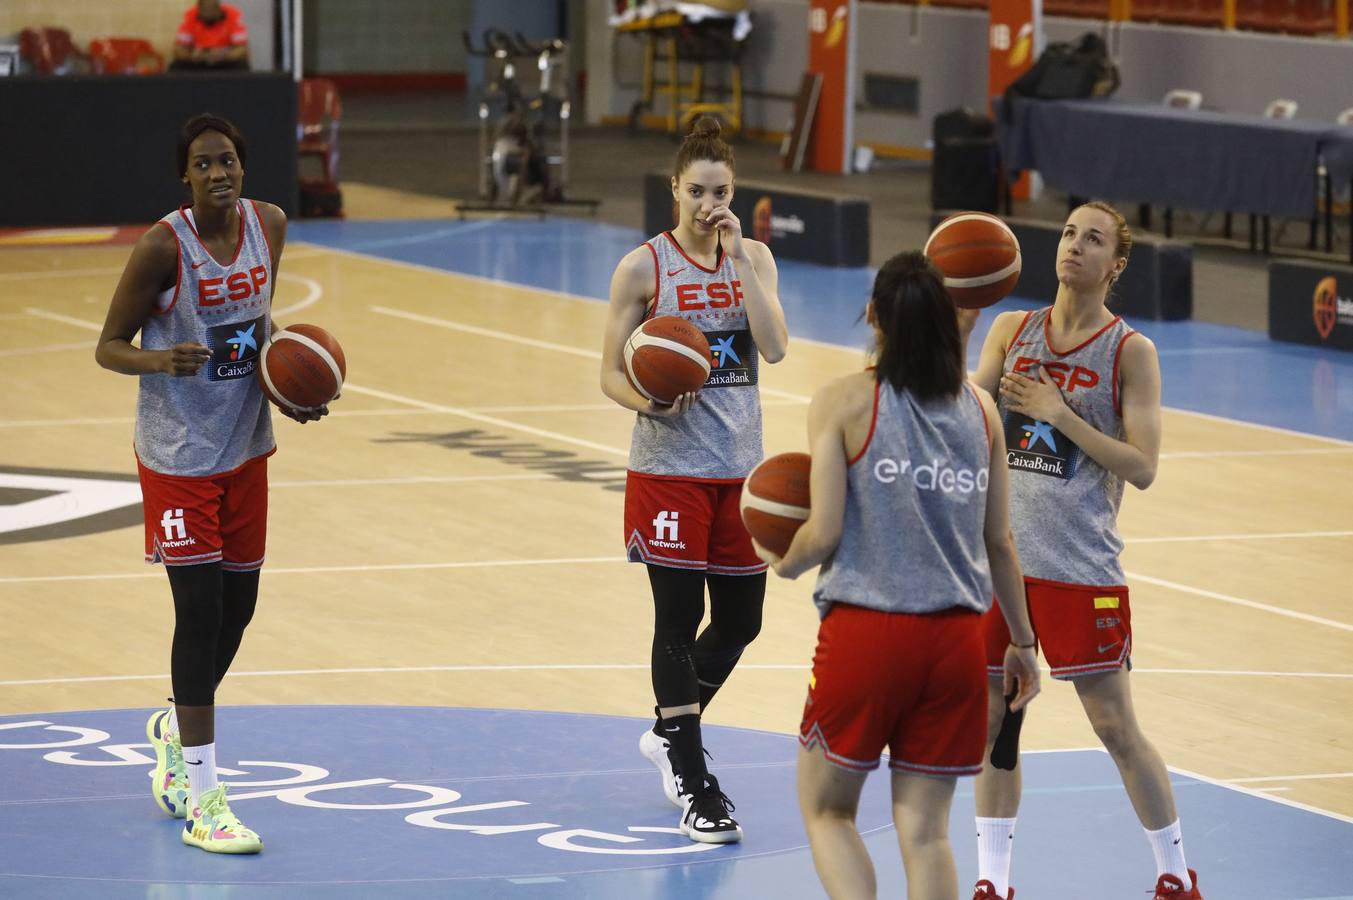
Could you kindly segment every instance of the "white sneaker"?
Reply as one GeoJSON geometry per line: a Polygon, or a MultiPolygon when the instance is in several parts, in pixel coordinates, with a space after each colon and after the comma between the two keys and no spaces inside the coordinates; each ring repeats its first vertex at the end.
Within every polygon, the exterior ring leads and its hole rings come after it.
{"type": "Polygon", "coordinates": [[[640,737],[639,748],[641,752],[658,770],[662,778],[663,790],[669,801],[678,808],[685,810],[691,798],[690,793],[684,791],[680,774],[675,771],[669,741],[649,729],[640,737]]]}
{"type": "Polygon", "coordinates": [[[694,796],[686,807],[680,823],[680,830],[695,842],[718,844],[742,841],[743,832],[738,823],[732,817],[731,812],[735,809],[734,805],[721,790],[715,776],[709,775],[704,789],[694,796]]]}

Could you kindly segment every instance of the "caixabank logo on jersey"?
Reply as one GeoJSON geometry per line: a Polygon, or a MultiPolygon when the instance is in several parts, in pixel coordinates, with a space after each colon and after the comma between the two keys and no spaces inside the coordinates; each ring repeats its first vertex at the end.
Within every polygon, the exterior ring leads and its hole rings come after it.
{"type": "Polygon", "coordinates": [[[704,388],[757,385],[757,361],[749,330],[705,332],[711,351],[711,371],[704,388]]]}
{"type": "Polygon", "coordinates": [[[221,381],[252,377],[256,370],[260,347],[265,337],[266,321],[263,315],[251,321],[213,326],[208,331],[208,345],[213,353],[207,371],[209,381],[221,381]]]}
{"type": "Polygon", "coordinates": [[[1033,419],[1020,413],[1009,412],[1004,421],[1007,450],[1007,463],[1010,468],[1049,476],[1067,480],[1074,476],[1081,459],[1082,451],[1078,446],[1050,424],[1033,419]]]}

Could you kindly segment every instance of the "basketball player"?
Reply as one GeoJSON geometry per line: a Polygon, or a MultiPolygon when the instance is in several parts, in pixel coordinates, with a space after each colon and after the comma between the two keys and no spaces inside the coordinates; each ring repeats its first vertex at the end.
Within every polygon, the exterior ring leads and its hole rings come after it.
{"type": "MultiPolygon", "coordinates": [[[[233,816],[215,770],[214,693],[228,669],[254,611],[264,551],[267,509],[267,457],[275,451],[269,408],[255,379],[259,350],[269,336],[271,300],[286,231],[286,214],[274,205],[240,197],[247,152],[244,139],[230,121],[203,114],[186,121],[177,143],[177,170],[193,201],[161,219],[136,244],[114,293],[96,351],[96,362],[112,371],[140,377],[134,445],[143,497],[146,561],[165,563],[174,602],[175,620],[171,658],[174,707],[153,713],[146,730],[157,756],[151,794],[168,815],[186,819],[182,842],[215,853],[256,853],[263,847],[259,836],[233,816]],[[140,330],[140,347],[131,341],[140,330]]],[[[326,407],[288,415],[301,423],[322,417],[326,407]]]]}
{"type": "Polygon", "coordinates": [[[762,422],[757,383],[759,358],[773,364],[784,357],[789,339],[778,295],[776,265],[766,245],[743,236],[741,223],[729,208],[733,195],[734,159],[715,119],[702,116],[677,153],[671,186],[679,224],[625,255],[613,274],[601,372],[601,389],[613,401],[636,412],[626,490],[624,530],[630,560],[646,564],[656,613],[650,664],[659,720],[640,740],[640,750],[660,770],[666,797],[683,810],[680,828],[693,840],[712,843],[738,841],[743,834],[715,777],[707,772],[700,727],[701,715],[760,629],[767,568],[756,556],[739,515],[741,483],[762,456],[762,422]],[[706,333],[714,364],[705,386],[666,405],[649,401],[627,382],[622,351],[629,335],[646,317],[680,315],[706,333]],[[711,621],[697,637],[708,585],[711,621]]]}
{"type": "Polygon", "coordinates": [[[878,364],[872,369],[836,380],[817,392],[809,409],[811,513],[781,560],[757,543],[758,552],[782,577],[793,578],[822,563],[813,597],[823,618],[801,727],[798,766],[799,798],[818,874],[832,898],[874,898],[875,872],[854,821],[866,775],[879,766],[882,748],[889,747],[894,816],[911,900],[953,900],[958,883],[946,824],[958,775],[975,775],[981,768],[986,716],[982,619],[994,592],[1013,625],[1014,641],[1002,650],[1003,686],[1019,685],[1012,706],[1022,709],[1040,689],[1033,634],[1025,613],[1021,572],[1007,522],[1005,452],[993,399],[965,382],[956,312],[938,273],[921,252],[905,252],[890,258],[876,277],[867,316],[875,331],[878,364]]]}
{"type": "MultiPolygon", "coordinates": [[[[1024,569],[1029,613],[1053,678],[1072,680],[1088,719],[1114,761],[1155,856],[1158,872],[1155,900],[1198,900],[1196,874],[1187,868],[1178,818],[1165,764],[1140,729],[1133,710],[1128,674],[1132,641],[1128,591],[1119,557],[1123,545],[1116,522],[1125,482],[1146,490],[1156,476],[1161,433],[1160,374],[1155,346],[1107,309],[1107,296],[1127,265],[1133,239],[1122,216],[1110,205],[1096,201],[1075,209],[1065,224],[1055,261],[1059,285],[1054,305],[1032,312],[1006,312],[995,318],[981,353],[976,383],[990,392],[997,392],[1009,457],[1012,526],[1024,569]]],[[[1021,786],[1019,766],[1007,771],[992,768],[989,756],[976,790],[979,872],[974,898],[1013,898],[1008,871],[1021,786]]],[[[988,667],[999,662],[998,648],[1008,639],[1005,621],[994,611],[987,618],[988,667]]],[[[989,685],[990,735],[1006,714],[998,684],[989,685]]]]}

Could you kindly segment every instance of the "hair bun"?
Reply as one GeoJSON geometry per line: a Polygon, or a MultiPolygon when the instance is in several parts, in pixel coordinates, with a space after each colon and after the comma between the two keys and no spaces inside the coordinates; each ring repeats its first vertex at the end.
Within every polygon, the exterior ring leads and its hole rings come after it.
{"type": "Polygon", "coordinates": [[[721,122],[714,116],[702,115],[693,125],[688,137],[695,138],[718,138],[721,133],[721,122]]]}

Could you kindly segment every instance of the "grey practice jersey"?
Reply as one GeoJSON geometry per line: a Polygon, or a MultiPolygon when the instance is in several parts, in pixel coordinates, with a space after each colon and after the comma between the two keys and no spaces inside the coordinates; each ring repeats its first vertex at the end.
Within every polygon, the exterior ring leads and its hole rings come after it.
{"type": "Polygon", "coordinates": [[[160,297],[153,315],[141,326],[141,349],[166,350],[181,342],[198,342],[211,349],[211,358],[194,377],[177,377],[161,373],[140,376],[134,449],[143,466],[163,474],[198,477],[232,471],[251,459],[274,450],[269,407],[256,380],[259,351],[269,334],[273,275],[268,240],[253,200],[238,200],[241,226],[235,258],[226,266],[213,259],[200,240],[187,206],[166,216],[156,225],[173,231],[179,252],[177,284],[160,297]]]}
{"type": "Polygon", "coordinates": [[[744,478],[762,458],[762,420],[758,389],[758,353],[742,302],[741,283],[731,260],[722,254],[715,269],[708,269],[689,258],[668,232],[648,240],[655,264],[655,300],[646,318],[669,315],[684,318],[704,332],[712,352],[712,369],[695,405],[685,413],[670,419],[638,415],[633,431],[628,467],[634,472],[692,478],[733,480],[744,478]]]}
{"type": "MultiPolygon", "coordinates": [[[[1015,540],[1025,577],[1086,586],[1122,586],[1125,581],[1119,558],[1123,545],[1116,523],[1123,492],[1123,480],[1092,459],[1057,429],[1012,410],[1003,398],[998,403],[1003,420],[1010,476],[1010,516],[1015,540]]],[[[1077,347],[1058,352],[1048,341],[1047,326],[1052,307],[1028,313],[1006,354],[1003,370],[1035,377],[1040,366],[1058,386],[1072,411],[1097,430],[1120,441],[1124,435],[1118,392],[1118,367],[1124,342],[1135,332],[1119,317],[1077,347]]]]}
{"type": "Polygon", "coordinates": [[[972,387],[966,383],[956,397],[921,401],[886,384],[876,385],[873,427],[864,449],[849,463],[843,532],[837,548],[821,569],[813,597],[823,616],[834,601],[889,612],[923,614],[959,607],[985,613],[992,601],[992,583],[984,536],[991,448],[985,412],[972,387]]]}

